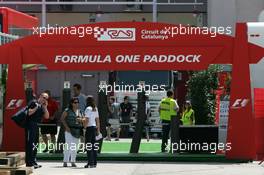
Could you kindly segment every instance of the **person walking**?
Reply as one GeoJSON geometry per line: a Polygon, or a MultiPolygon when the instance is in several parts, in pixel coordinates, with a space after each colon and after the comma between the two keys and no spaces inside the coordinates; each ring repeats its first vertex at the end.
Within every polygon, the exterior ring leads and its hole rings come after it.
{"type": "Polygon", "coordinates": [[[82,118],[78,115],[79,111],[79,102],[78,98],[71,98],[69,105],[69,106],[63,113],[61,119],[63,126],[64,124],[65,132],[65,141],[64,150],[63,167],[68,167],[67,163],[69,163],[70,162],[72,167],[77,167],[76,164],[76,158],[81,131],[82,125],[82,118]]]}
{"type": "Polygon", "coordinates": [[[162,99],[159,106],[159,111],[160,117],[162,124],[162,137],[161,152],[166,152],[166,148],[168,144],[168,141],[170,129],[171,117],[176,117],[179,109],[179,107],[176,100],[174,100],[174,94],[172,90],[168,90],[167,93],[167,98],[162,99]]]}
{"type": "Polygon", "coordinates": [[[48,99],[49,97],[47,93],[41,93],[41,94],[38,99],[39,100],[34,100],[29,103],[28,108],[28,116],[25,129],[25,149],[26,147],[25,154],[25,158],[26,166],[29,167],[39,168],[42,166],[37,164],[36,159],[37,151],[39,140],[39,129],[38,124],[41,123],[42,118],[48,119],[49,117],[49,113],[47,108],[48,104],[48,99]]]}
{"type": "Polygon", "coordinates": [[[93,97],[91,96],[90,95],[87,99],[87,107],[85,111],[85,122],[84,122],[86,127],[85,140],[86,145],[91,145],[91,149],[87,149],[87,159],[88,161],[86,165],[85,164],[85,168],[96,168],[97,164],[97,152],[99,148],[98,147],[96,144],[96,136],[100,134],[100,123],[98,110],[96,106],[96,103],[93,97]]]}

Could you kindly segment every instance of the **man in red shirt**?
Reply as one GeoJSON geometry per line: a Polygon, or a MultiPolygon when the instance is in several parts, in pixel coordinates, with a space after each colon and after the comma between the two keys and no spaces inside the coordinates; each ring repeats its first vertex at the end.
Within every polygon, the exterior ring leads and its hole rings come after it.
{"type": "Polygon", "coordinates": [[[47,93],[49,96],[48,100],[48,104],[47,108],[49,112],[49,119],[43,119],[42,122],[43,126],[41,126],[41,132],[42,138],[45,144],[46,144],[46,149],[42,152],[48,152],[49,150],[48,136],[46,135],[50,134],[52,146],[53,150],[49,151],[52,153],[54,153],[54,150],[56,142],[56,137],[55,137],[57,133],[57,124],[56,113],[58,112],[59,106],[56,100],[52,99],[51,96],[51,92],[48,90],[46,90],[45,93],[47,93]]]}

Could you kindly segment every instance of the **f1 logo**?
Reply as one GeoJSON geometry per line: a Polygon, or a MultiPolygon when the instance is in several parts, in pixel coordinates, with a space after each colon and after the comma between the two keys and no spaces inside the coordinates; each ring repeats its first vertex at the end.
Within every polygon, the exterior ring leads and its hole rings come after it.
{"type": "Polygon", "coordinates": [[[7,109],[14,109],[18,108],[22,106],[24,100],[22,99],[11,99],[6,108],[7,109]]]}
{"type": "Polygon", "coordinates": [[[236,99],[232,106],[231,107],[231,108],[236,109],[242,108],[246,106],[248,104],[249,100],[250,99],[236,99]]]}

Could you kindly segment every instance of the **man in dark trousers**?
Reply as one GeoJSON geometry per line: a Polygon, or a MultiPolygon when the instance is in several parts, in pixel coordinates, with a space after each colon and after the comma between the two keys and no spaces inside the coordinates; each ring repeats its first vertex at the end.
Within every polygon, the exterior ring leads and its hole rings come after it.
{"type": "Polygon", "coordinates": [[[39,130],[38,123],[41,123],[42,118],[48,119],[49,117],[49,113],[47,109],[48,103],[48,99],[49,97],[47,93],[43,93],[39,96],[38,100],[34,100],[29,103],[28,108],[28,118],[25,131],[26,147],[26,166],[29,167],[40,168],[41,166],[42,165],[38,165],[36,161],[36,157],[39,139],[39,130]]]}
{"type": "Polygon", "coordinates": [[[173,91],[169,90],[167,92],[167,98],[162,99],[159,106],[159,110],[160,118],[162,122],[162,137],[161,152],[166,152],[166,148],[168,145],[168,141],[170,129],[171,116],[176,117],[179,109],[179,107],[176,100],[174,100],[174,95],[173,91]]]}
{"type": "MultiPolygon", "coordinates": [[[[121,129],[124,134],[124,136],[128,137],[129,127],[130,120],[132,113],[132,104],[130,103],[129,102],[128,96],[125,96],[124,98],[124,102],[120,104],[120,109],[121,119],[121,129]],[[123,122],[124,125],[122,125],[123,122]]],[[[120,139],[118,138],[115,140],[117,141],[120,139]]]]}

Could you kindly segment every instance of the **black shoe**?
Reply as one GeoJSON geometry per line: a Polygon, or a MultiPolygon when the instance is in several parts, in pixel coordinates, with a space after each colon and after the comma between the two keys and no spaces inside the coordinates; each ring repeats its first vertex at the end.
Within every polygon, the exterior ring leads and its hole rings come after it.
{"type": "Polygon", "coordinates": [[[98,166],[96,165],[91,165],[90,168],[96,168],[98,166]]]}
{"type": "Polygon", "coordinates": [[[33,165],[35,169],[37,168],[41,168],[43,166],[36,163],[38,162],[33,162],[33,165]]]}
{"type": "Polygon", "coordinates": [[[63,164],[63,167],[67,167],[67,163],[65,161],[63,164]]]}
{"type": "Polygon", "coordinates": [[[31,164],[36,165],[40,165],[35,161],[31,164]]]}
{"type": "Polygon", "coordinates": [[[70,166],[74,167],[78,167],[77,166],[74,162],[70,164],[72,165],[70,166]]]}
{"type": "Polygon", "coordinates": [[[86,168],[90,168],[90,164],[87,164],[83,167],[86,168]]]}
{"type": "Polygon", "coordinates": [[[34,165],[34,167],[33,165],[34,169],[41,168],[43,166],[39,165],[34,165]]]}

